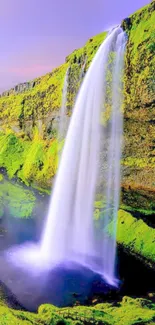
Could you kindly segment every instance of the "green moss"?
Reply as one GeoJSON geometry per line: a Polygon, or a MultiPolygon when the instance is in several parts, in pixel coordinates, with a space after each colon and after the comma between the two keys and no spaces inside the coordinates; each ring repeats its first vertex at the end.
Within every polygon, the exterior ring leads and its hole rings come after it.
{"type": "Polygon", "coordinates": [[[0,324],[5,325],[15,325],[13,324],[22,325],[29,325],[29,324],[33,325],[37,324],[48,325],[57,325],[62,324],[71,325],[91,324],[96,325],[122,325],[151,324],[155,319],[155,304],[148,300],[139,298],[135,299],[128,297],[124,297],[122,301],[116,304],[110,303],[103,303],[90,307],[80,306],[64,308],[58,308],[52,305],[41,305],[38,310],[37,314],[21,311],[11,309],[7,307],[6,302],[3,297],[1,297],[0,308],[0,324]]]}
{"type": "MultiPolygon", "coordinates": [[[[92,307],[77,306],[72,308],[68,308],[56,309],[52,306],[47,306],[45,307],[44,315],[49,315],[54,312],[60,315],[60,314],[65,318],[69,320],[72,319],[72,321],[78,321],[96,324],[99,322],[104,325],[129,325],[140,324],[150,322],[155,320],[155,305],[149,301],[144,299],[133,299],[129,297],[124,297],[121,303],[119,303],[115,306],[111,303],[107,303],[97,304],[96,306],[92,307]]],[[[42,315],[42,311],[44,308],[42,305],[39,310],[39,315],[42,315]]]]}
{"type": "Polygon", "coordinates": [[[125,66],[124,83],[125,87],[124,96],[124,143],[125,143],[122,162],[124,173],[123,186],[143,191],[141,196],[136,195],[135,203],[126,196],[125,204],[130,205],[133,203],[133,206],[143,209],[151,210],[154,204],[150,203],[154,201],[153,196],[153,192],[155,187],[155,158],[154,160],[155,152],[154,142],[155,136],[155,126],[154,121],[155,117],[154,112],[154,86],[155,64],[154,48],[155,42],[155,27],[154,23],[155,17],[155,3],[153,0],[151,3],[136,12],[130,16],[129,24],[125,24],[125,28],[128,34],[128,40],[125,59],[125,66]],[[152,192],[152,197],[151,199],[149,191],[152,192]],[[146,199],[148,197],[148,201],[146,204],[146,199]]]}
{"type": "Polygon", "coordinates": [[[35,201],[36,199],[32,191],[25,189],[21,186],[18,184],[12,184],[5,180],[0,184],[0,216],[3,216],[4,211],[4,207],[7,207],[11,216],[19,218],[27,218],[31,216],[35,205],[35,201]]]}
{"type": "Polygon", "coordinates": [[[24,149],[24,147],[21,141],[13,134],[0,134],[0,166],[4,167],[7,169],[8,175],[11,178],[15,175],[24,161],[23,153],[24,149]]]}
{"type": "MultiPolygon", "coordinates": [[[[129,212],[126,212],[122,210],[119,210],[118,215],[117,236],[117,242],[127,248],[131,253],[136,254],[140,256],[149,263],[149,262],[153,264],[155,261],[155,229],[152,228],[147,225],[144,221],[140,220],[138,220],[132,216],[129,212]]],[[[113,230],[113,225],[112,221],[108,227],[108,230],[110,234],[113,230]]]]}
{"type": "MultiPolygon", "coordinates": [[[[63,84],[65,75],[68,68],[69,68],[67,96],[67,115],[71,115],[73,105],[82,80],[80,76],[82,69],[86,72],[94,56],[107,34],[106,31],[89,39],[85,45],[68,56],[65,63],[44,76],[36,79],[31,84],[31,88],[27,87],[23,92],[17,92],[12,89],[0,98],[0,111],[1,129],[4,133],[0,135],[0,166],[5,167],[10,178],[15,175],[19,177],[28,185],[30,184],[36,187],[47,189],[51,186],[51,180],[57,171],[58,160],[57,156],[58,146],[56,139],[55,141],[60,106],[61,106],[63,84]],[[40,137],[36,135],[38,129],[40,137]]],[[[134,182],[140,186],[153,189],[155,184],[154,173],[155,160],[154,159],[155,152],[154,145],[155,132],[154,121],[154,80],[155,70],[154,42],[155,28],[153,23],[155,18],[154,1],[138,11],[130,17],[130,26],[127,30],[128,38],[125,62],[125,68],[124,83],[125,87],[124,96],[124,140],[125,145],[122,162],[125,171],[123,182],[130,184],[134,182]]],[[[106,99],[106,120],[109,115],[109,103],[106,99]]],[[[139,200],[138,204],[144,208],[139,200]]],[[[112,77],[107,74],[108,79],[112,77]]],[[[107,86],[107,91],[109,96],[109,90],[107,86]]],[[[151,206],[146,207],[151,210],[151,206]]]]}
{"type": "Polygon", "coordinates": [[[46,140],[42,140],[39,135],[37,131],[32,141],[25,141],[22,139],[11,133],[7,134],[0,134],[0,166],[6,168],[8,176],[11,180],[14,176],[18,176],[26,185],[34,184],[32,183],[35,182],[42,187],[46,188],[48,183],[50,187],[52,177],[55,175],[57,169],[58,161],[58,154],[57,156],[58,146],[57,141],[53,139],[47,142],[46,140]]]}
{"type": "Polygon", "coordinates": [[[9,128],[10,122],[18,121],[18,126],[23,127],[27,119],[29,119],[34,122],[37,118],[45,118],[50,111],[58,111],[61,106],[62,95],[62,91],[65,74],[68,67],[70,67],[70,72],[69,79],[70,83],[68,91],[69,91],[68,98],[68,106],[72,107],[79,85],[80,87],[80,74],[82,66],[84,62],[85,58],[87,58],[87,69],[90,63],[98,48],[106,36],[105,32],[94,37],[86,43],[86,45],[82,48],[73,52],[71,55],[66,58],[66,63],[55,69],[51,72],[40,78],[35,79],[33,82],[33,87],[30,89],[28,88],[21,93],[17,93],[13,90],[11,90],[8,97],[8,93],[0,98],[0,119],[4,121],[3,125],[4,129],[9,128]]]}
{"type": "Polygon", "coordinates": [[[59,146],[52,134],[52,139],[48,138],[47,125],[42,125],[42,131],[34,125],[37,118],[43,119],[51,111],[59,110],[61,104],[63,81],[68,66],[70,67],[67,103],[68,110],[72,108],[77,92],[81,82],[80,77],[81,69],[85,59],[87,59],[87,69],[92,59],[100,45],[106,36],[105,32],[90,39],[83,48],[75,51],[66,59],[66,63],[49,74],[40,78],[35,81],[36,85],[33,89],[29,89],[22,93],[15,94],[13,93],[6,97],[0,97],[0,117],[3,121],[4,132],[0,134],[0,166],[5,167],[10,178],[17,176],[27,185],[33,185],[38,187],[46,188],[51,185],[51,180],[57,171],[58,161],[58,154],[59,146]],[[13,132],[15,119],[18,123],[16,127],[21,128],[21,132],[13,132]],[[31,120],[32,122],[31,128],[27,126],[27,120],[31,120]],[[31,140],[27,137],[24,135],[30,135],[31,140]],[[46,130],[46,134],[44,134],[44,126],[46,130]],[[7,125],[12,125],[12,128],[7,125]]]}
{"type": "Polygon", "coordinates": [[[3,180],[3,176],[4,175],[0,174],[0,182],[4,181],[3,180]]]}
{"type": "Polygon", "coordinates": [[[132,157],[128,157],[122,161],[122,165],[132,167],[146,168],[146,167],[150,168],[148,167],[154,168],[155,164],[155,160],[154,156],[153,158],[140,158],[132,157]]]}
{"type": "Polygon", "coordinates": [[[154,41],[155,31],[154,24],[155,16],[154,3],[152,3],[138,11],[130,17],[131,21],[131,28],[129,32],[129,40],[127,48],[126,67],[126,76],[125,74],[126,88],[125,99],[126,109],[132,110],[134,108],[139,108],[143,106],[147,103],[151,103],[154,95],[154,85],[153,87],[155,59],[152,49],[154,46],[154,41]]]}
{"type": "Polygon", "coordinates": [[[120,208],[123,210],[131,212],[137,212],[145,216],[149,216],[154,215],[155,211],[153,210],[148,210],[137,208],[133,208],[135,207],[128,206],[124,204],[121,204],[120,208]]]}
{"type": "Polygon", "coordinates": [[[64,64],[55,69],[50,73],[42,77],[35,80],[34,81],[35,86],[31,89],[27,89],[24,93],[20,93],[16,94],[13,90],[9,96],[5,96],[0,98],[0,115],[1,119],[7,118],[7,125],[9,121],[17,120],[22,123],[24,119],[31,117],[35,118],[38,114],[41,116],[45,116],[50,109],[56,110],[60,107],[62,94],[63,81],[66,71],[68,64],[64,64]]]}

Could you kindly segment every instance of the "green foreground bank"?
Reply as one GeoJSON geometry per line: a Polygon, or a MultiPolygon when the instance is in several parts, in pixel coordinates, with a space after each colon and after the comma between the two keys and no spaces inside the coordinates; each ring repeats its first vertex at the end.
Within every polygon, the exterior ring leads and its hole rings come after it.
{"type": "Polygon", "coordinates": [[[0,324],[3,325],[42,325],[72,325],[90,324],[99,325],[136,325],[140,324],[147,325],[151,325],[155,324],[155,304],[148,300],[139,298],[135,299],[128,297],[124,297],[122,301],[117,303],[103,303],[90,307],[81,306],[77,306],[69,308],[58,308],[52,305],[41,305],[38,310],[36,314],[19,310],[8,308],[1,296],[0,309],[0,324]]]}

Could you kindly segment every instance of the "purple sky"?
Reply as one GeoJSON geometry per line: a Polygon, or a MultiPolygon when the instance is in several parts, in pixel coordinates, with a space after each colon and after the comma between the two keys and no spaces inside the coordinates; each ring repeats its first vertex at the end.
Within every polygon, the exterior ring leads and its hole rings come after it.
{"type": "Polygon", "coordinates": [[[23,82],[46,73],[52,70],[52,68],[64,62],[66,56],[75,49],[84,45],[88,38],[107,29],[112,26],[119,23],[124,18],[143,6],[149,3],[151,0],[0,0],[0,87],[0,91],[7,89],[20,82],[23,82]]]}

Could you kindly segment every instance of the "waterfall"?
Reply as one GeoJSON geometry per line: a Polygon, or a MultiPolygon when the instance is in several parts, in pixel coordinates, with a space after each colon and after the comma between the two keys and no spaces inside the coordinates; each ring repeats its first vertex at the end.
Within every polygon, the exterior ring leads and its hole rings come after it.
{"type": "MultiPolygon", "coordinates": [[[[19,264],[24,264],[33,263],[33,269],[37,265],[37,271],[42,268],[50,267],[63,261],[75,261],[82,264],[103,275],[110,284],[116,284],[115,277],[116,233],[117,210],[119,205],[120,175],[121,141],[122,137],[122,76],[126,36],[121,28],[117,27],[109,33],[107,37],[100,47],[91,64],[85,77],[77,97],[67,134],[52,194],[47,218],[40,243],[36,248],[32,248],[22,247],[10,255],[16,263],[20,260],[19,264]],[[106,213],[103,222],[103,226],[102,235],[99,242],[96,233],[93,216],[94,212],[94,203],[99,182],[102,182],[103,192],[103,198],[106,202],[105,212],[112,210],[112,214],[106,213]],[[108,235],[107,228],[111,220],[113,223],[113,232],[112,237],[108,235]]],[[[67,86],[67,81],[65,81],[62,109],[62,115],[64,115],[65,107],[65,97],[67,86]]]]}
{"type": "Polygon", "coordinates": [[[80,80],[83,79],[83,78],[85,74],[85,69],[87,61],[87,57],[85,57],[85,59],[81,69],[80,76],[80,80]]]}
{"type": "Polygon", "coordinates": [[[62,95],[62,102],[60,111],[60,115],[58,129],[58,141],[62,141],[65,138],[67,130],[67,121],[66,110],[67,94],[68,84],[69,68],[68,68],[65,75],[63,90],[62,95]]]}
{"type": "Polygon", "coordinates": [[[102,269],[100,265],[100,269],[103,271],[104,275],[108,282],[115,278],[115,267],[116,245],[117,214],[119,206],[120,187],[121,173],[120,163],[121,159],[122,137],[123,133],[123,116],[122,112],[123,94],[123,81],[124,55],[126,43],[126,37],[125,33],[121,32],[117,37],[113,50],[115,54],[113,58],[112,63],[109,64],[108,69],[111,73],[112,78],[109,81],[108,90],[111,89],[112,96],[110,97],[108,93],[105,101],[110,103],[111,111],[111,115],[106,128],[104,128],[102,136],[104,137],[103,141],[105,158],[101,157],[104,167],[102,171],[99,175],[100,178],[104,180],[103,198],[106,203],[105,207],[103,223],[103,228],[106,229],[111,222],[111,237],[108,237],[105,233],[102,239],[102,244],[101,248],[98,253],[103,256],[102,269]]]}

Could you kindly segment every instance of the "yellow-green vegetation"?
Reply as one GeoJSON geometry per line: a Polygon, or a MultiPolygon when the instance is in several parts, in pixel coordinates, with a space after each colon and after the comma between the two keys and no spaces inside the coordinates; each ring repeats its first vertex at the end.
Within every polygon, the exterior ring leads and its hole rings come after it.
{"type": "Polygon", "coordinates": [[[133,299],[129,297],[124,297],[122,302],[113,304],[114,303],[102,303],[92,307],[79,306],[67,308],[58,308],[51,305],[44,305],[40,306],[37,314],[33,314],[28,312],[14,310],[8,308],[4,302],[0,303],[0,325],[19,325],[21,324],[26,325],[32,324],[53,325],[72,325],[92,324],[95,325],[132,325],[143,324],[148,325],[152,323],[153,324],[155,320],[155,304],[148,300],[144,299],[133,299]]]}
{"type": "Polygon", "coordinates": [[[35,181],[42,187],[49,185],[50,187],[52,177],[55,175],[57,169],[58,159],[57,151],[58,149],[57,140],[52,139],[49,141],[43,140],[39,135],[37,131],[32,141],[26,141],[12,133],[3,134],[5,133],[0,133],[0,166],[5,168],[10,179],[14,177],[14,176],[18,176],[24,183],[28,185],[35,181]]]}
{"type": "Polygon", "coordinates": [[[155,157],[149,159],[145,158],[144,158],[128,157],[122,161],[122,163],[124,166],[137,167],[141,168],[146,167],[150,167],[154,168],[155,166],[155,157]]]}
{"type": "MultiPolygon", "coordinates": [[[[4,166],[7,170],[10,179],[15,175],[21,178],[26,184],[46,188],[51,185],[51,179],[54,175],[57,169],[57,144],[56,139],[59,113],[62,97],[62,92],[65,75],[68,68],[67,113],[70,116],[74,101],[81,83],[80,75],[82,70],[86,71],[99,47],[108,33],[104,32],[88,40],[84,47],[76,50],[66,58],[66,62],[59,67],[44,76],[27,83],[27,87],[20,85],[9,91],[0,97],[0,129],[2,133],[0,135],[0,148],[3,141],[3,153],[0,151],[0,166],[4,166]],[[8,149],[4,148],[5,144],[8,149]]],[[[151,188],[155,187],[155,149],[154,145],[155,133],[154,92],[155,58],[154,54],[155,16],[155,1],[152,2],[129,17],[128,22],[123,24],[128,35],[128,40],[125,61],[125,72],[124,79],[125,83],[124,102],[124,143],[125,143],[122,163],[124,167],[124,175],[123,184],[136,182],[140,186],[142,185],[151,188]]],[[[106,100],[107,114],[109,114],[109,104],[106,100]]]]}
{"type": "Polygon", "coordinates": [[[67,62],[70,68],[69,79],[68,89],[67,102],[67,106],[69,110],[71,109],[75,100],[75,98],[79,89],[82,80],[80,77],[81,71],[83,68],[85,73],[88,69],[93,58],[102,42],[106,38],[107,32],[103,32],[95,36],[88,40],[84,47],[74,51],[73,53],[66,58],[66,62],[67,62]]]}
{"type": "Polygon", "coordinates": [[[105,32],[90,39],[83,48],[74,51],[71,55],[66,58],[66,63],[44,76],[35,80],[31,84],[31,88],[28,87],[20,92],[13,89],[3,95],[0,99],[0,124],[1,128],[0,137],[0,166],[5,168],[10,179],[17,175],[25,184],[46,189],[51,186],[51,181],[56,172],[58,163],[58,150],[61,150],[62,144],[58,144],[56,138],[56,121],[61,104],[63,83],[68,66],[69,68],[68,95],[67,99],[68,115],[72,106],[81,81],[80,77],[81,69],[85,63],[85,71],[87,69],[95,53],[106,36],[105,32]],[[52,125],[55,120],[55,126],[52,125]]]}
{"type": "MultiPolygon", "coordinates": [[[[128,252],[140,257],[147,264],[152,266],[155,262],[155,229],[147,225],[142,219],[138,219],[132,216],[132,212],[136,214],[138,213],[144,216],[149,219],[150,216],[155,214],[153,210],[148,210],[138,209],[128,206],[121,204],[121,208],[118,212],[117,227],[117,243],[121,245],[126,248],[128,252]]],[[[107,212],[109,216],[113,216],[113,211],[112,207],[107,210],[105,208],[105,202],[100,200],[95,202],[94,207],[94,216],[96,227],[100,229],[105,226],[102,222],[107,212]]],[[[112,220],[108,227],[108,231],[111,236],[114,228],[113,226],[113,222],[112,220]]]]}
{"type": "Polygon", "coordinates": [[[25,92],[17,93],[17,94],[12,90],[8,96],[2,96],[0,99],[0,118],[6,120],[6,126],[10,127],[9,126],[9,122],[18,120],[22,124],[23,120],[30,118],[34,119],[39,117],[44,116],[51,110],[58,110],[61,104],[61,97],[63,85],[63,81],[68,65],[64,63],[63,65],[55,69],[50,73],[38,79],[34,80],[33,87],[30,89],[25,90],[25,92]]]}
{"type": "Polygon", "coordinates": [[[31,190],[26,189],[22,186],[16,183],[17,184],[12,184],[8,181],[4,179],[0,184],[0,217],[2,217],[4,213],[4,208],[7,207],[7,211],[11,216],[19,218],[27,218],[31,216],[34,208],[36,199],[35,196],[31,190]]]}
{"type": "Polygon", "coordinates": [[[0,174],[0,182],[3,181],[3,176],[4,175],[0,174]]]}
{"type": "MultiPolygon", "coordinates": [[[[123,245],[123,247],[126,247],[129,252],[140,257],[144,260],[149,264],[149,261],[152,266],[155,262],[155,229],[148,226],[144,221],[140,219],[138,220],[135,218],[128,212],[121,210],[119,210],[118,214],[117,235],[117,243],[123,245]]],[[[113,224],[112,221],[108,227],[108,230],[110,234],[113,228],[113,224]]]]}
{"type": "Polygon", "coordinates": [[[135,208],[130,206],[124,205],[126,204],[121,204],[120,208],[123,210],[133,213],[131,212],[135,212],[135,213],[137,212],[144,216],[149,216],[154,215],[155,211],[154,213],[154,210],[146,210],[139,208],[135,208]]]}
{"type": "Polygon", "coordinates": [[[140,187],[154,189],[155,187],[155,147],[154,143],[155,139],[155,100],[154,96],[155,88],[154,78],[155,74],[155,58],[154,54],[155,46],[155,1],[152,1],[151,3],[131,15],[127,21],[123,22],[123,24],[128,34],[128,40],[125,61],[125,72],[124,79],[125,83],[124,100],[124,139],[125,144],[123,158],[124,172],[124,176],[124,182],[130,184],[135,183],[140,187]]]}
{"type": "MultiPolygon", "coordinates": [[[[5,92],[3,96],[0,99],[0,120],[3,120],[3,128],[10,128],[10,122],[13,125],[14,120],[18,122],[18,126],[22,129],[24,123],[29,119],[34,121],[40,118],[44,118],[49,113],[54,111],[58,111],[61,105],[62,93],[63,84],[65,75],[68,67],[70,67],[69,80],[69,87],[68,91],[72,94],[70,94],[71,98],[73,92],[75,96],[76,91],[73,86],[79,81],[81,69],[84,63],[86,57],[87,68],[98,49],[100,45],[106,36],[106,31],[96,36],[89,40],[83,48],[74,51],[71,55],[66,58],[66,63],[55,69],[51,72],[40,78],[35,79],[32,84],[32,87],[26,89],[22,92],[17,92],[17,94],[15,89],[10,90],[10,92],[5,92]]],[[[73,97],[70,101],[70,105],[74,104],[73,103],[73,97]]]]}
{"type": "Polygon", "coordinates": [[[125,76],[126,86],[125,98],[126,110],[132,111],[134,108],[137,109],[153,104],[154,96],[154,84],[155,62],[154,52],[155,48],[155,28],[154,24],[155,18],[155,2],[153,1],[152,3],[138,11],[130,17],[129,40],[127,47],[126,68],[126,74],[125,76]]]}

